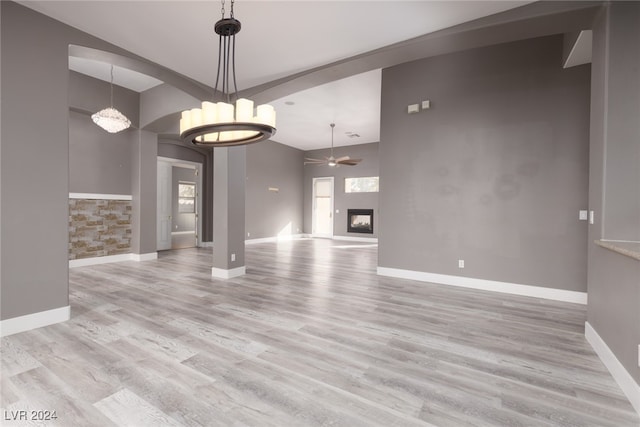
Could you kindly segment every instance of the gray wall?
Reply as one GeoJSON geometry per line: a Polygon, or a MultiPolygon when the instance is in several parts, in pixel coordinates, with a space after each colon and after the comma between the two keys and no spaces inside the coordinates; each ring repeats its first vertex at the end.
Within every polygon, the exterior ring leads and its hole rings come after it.
{"type": "MultiPolygon", "coordinates": [[[[69,182],[69,87],[68,52],[70,44],[87,46],[120,54],[129,54],[123,50],[30,10],[13,2],[3,1],[1,5],[1,63],[2,111],[1,146],[2,156],[0,169],[3,201],[0,215],[2,267],[0,275],[2,285],[1,320],[62,307],[68,306],[68,204],[69,182]]],[[[155,252],[155,220],[153,220],[154,245],[155,252]]],[[[140,188],[144,194],[147,184],[143,183],[140,188]]],[[[155,218],[155,200],[153,214],[155,218]]]]}
{"type": "Polygon", "coordinates": [[[605,140],[606,148],[604,185],[605,203],[602,220],[603,234],[608,239],[640,241],[640,113],[640,47],[640,4],[635,1],[625,4],[615,4],[611,6],[611,21],[608,48],[607,52],[608,56],[606,90],[607,98],[605,107],[607,120],[605,140]]]}
{"type": "Polygon", "coordinates": [[[579,291],[586,291],[586,222],[578,220],[578,211],[587,207],[590,69],[588,65],[566,69],[561,68],[563,36],[553,36],[471,50],[413,62],[383,70],[380,157],[381,194],[379,266],[579,291]],[[408,116],[407,105],[431,99],[431,108],[408,116]],[[458,259],[465,259],[465,269],[458,269],[458,259]]]}
{"type": "MultiPolygon", "coordinates": [[[[339,157],[347,155],[355,159],[363,159],[357,166],[341,166],[336,168],[322,165],[304,165],[304,233],[312,233],[312,217],[313,177],[334,177],[334,236],[369,237],[377,237],[380,225],[378,203],[379,193],[345,193],[344,178],[379,176],[378,143],[370,143],[334,148],[334,157],[339,157]],[[347,232],[347,209],[374,209],[374,234],[353,233],[347,232]]],[[[323,150],[314,150],[303,153],[305,157],[322,159],[331,155],[329,149],[323,150]]]]}
{"type": "Polygon", "coordinates": [[[58,24],[48,18],[29,12],[22,7],[10,2],[0,2],[2,10],[0,29],[2,33],[0,52],[2,56],[1,66],[2,106],[1,150],[2,154],[0,172],[2,176],[1,248],[2,260],[1,281],[2,285],[1,312],[2,319],[68,306],[68,127],[67,84],[68,75],[67,56],[68,42],[62,37],[46,37],[58,24]]]}
{"type": "Polygon", "coordinates": [[[137,130],[128,130],[115,134],[111,134],[96,126],[88,115],[69,110],[69,191],[82,193],[116,194],[131,195],[131,174],[132,170],[131,157],[131,149],[132,141],[136,134],[137,130]]]}
{"type": "Polygon", "coordinates": [[[196,184],[196,190],[199,192],[203,190],[197,187],[197,178],[195,174],[196,170],[195,169],[172,166],[172,232],[195,231],[195,213],[183,213],[179,212],[179,186],[180,182],[188,182],[196,184]]]}
{"type": "Polygon", "coordinates": [[[640,55],[637,48],[640,43],[640,3],[623,3],[615,2],[596,20],[593,37],[591,136],[589,190],[589,208],[595,211],[596,223],[589,227],[588,250],[588,321],[634,379],[640,385],[640,369],[637,364],[640,339],[640,262],[595,245],[593,240],[604,239],[640,240],[640,176],[640,129],[638,125],[640,114],[640,55]]]}
{"type": "Polygon", "coordinates": [[[290,229],[293,234],[302,233],[303,169],[303,151],[271,141],[266,141],[247,146],[246,153],[246,168],[247,172],[246,187],[246,210],[245,239],[251,239],[273,237],[278,235],[283,229],[290,229]],[[278,192],[269,191],[269,187],[278,188],[278,192]]]}

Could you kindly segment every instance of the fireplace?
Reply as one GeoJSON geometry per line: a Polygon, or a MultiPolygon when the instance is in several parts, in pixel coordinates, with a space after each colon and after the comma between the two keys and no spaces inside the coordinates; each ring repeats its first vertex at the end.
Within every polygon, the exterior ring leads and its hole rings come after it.
{"type": "Polygon", "coordinates": [[[373,234],[373,209],[348,209],[348,213],[347,218],[348,222],[347,225],[347,232],[360,233],[364,233],[373,234]]]}

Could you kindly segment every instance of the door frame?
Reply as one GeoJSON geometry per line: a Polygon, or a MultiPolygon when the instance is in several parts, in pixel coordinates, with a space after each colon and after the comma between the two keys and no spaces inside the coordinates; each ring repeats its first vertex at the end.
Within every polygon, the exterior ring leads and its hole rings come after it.
{"type": "MultiPolygon", "coordinates": [[[[202,201],[203,197],[202,184],[202,170],[203,166],[202,163],[195,162],[171,158],[158,156],[156,161],[159,163],[161,162],[170,164],[171,167],[175,166],[184,168],[195,169],[197,172],[195,179],[196,185],[196,230],[196,246],[200,248],[202,241],[202,208],[203,204],[202,201]]],[[[157,194],[157,199],[160,200],[161,195],[157,194]]],[[[172,191],[170,187],[168,191],[172,191]]]]}
{"type": "Polygon", "coordinates": [[[333,238],[335,226],[334,215],[335,189],[334,180],[334,176],[329,176],[325,177],[312,177],[312,205],[311,209],[312,217],[312,237],[327,238],[333,238]],[[331,223],[331,232],[328,234],[320,233],[316,233],[316,217],[315,213],[316,209],[316,181],[331,181],[330,211],[331,223]]]}
{"type": "Polygon", "coordinates": [[[159,251],[171,249],[172,213],[172,188],[171,184],[172,178],[172,168],[170,162],[157,160],[157,187],[156,210],[156,251],[159,251]]]}

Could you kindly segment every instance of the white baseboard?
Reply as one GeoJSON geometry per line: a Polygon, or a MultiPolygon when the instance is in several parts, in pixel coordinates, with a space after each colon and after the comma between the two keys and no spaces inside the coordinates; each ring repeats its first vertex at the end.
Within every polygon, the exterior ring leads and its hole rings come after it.
{"type": "Polygon", "coordinates": [[[483,290],[540,298],[573,303],[583,304],[587,305],[587,292],[581,292],[527,285],[518,284],[481,279],[416,271],[382,267],[377,267],[377,275],[407,279],[440,284],[483,290]]]}
{"type": "Polygon", "coordinates": [[[94,265],[111,263],[118,262],[127,261],[131,260],[131,254],[120,254],[116,255],[97,257],[85,258],[69,260],[69,268],[73,268],[94,265]]]}
{"type": "Polygon", "coordinates": [[[131,260],[139,262],[154,260],[158,259],[158,253],[156,252],[151,252],[153,253],[137,254],[130,254],[131,258],[131,260]]]}
{"type": "Polygon", "coordinates": [[[157,251],[152,253],[142,254],[132,254],[132,253],[98,257],[86,258],[71,260],[69,260],[69,268],[73,268],[86,266],[103,264],[126,261],[135,261],[139,262],[158,259],[157,251]]]}
{"type": "Polygon", "coordinates": [[[241,276],[246,274],[246,266],[236,268],[227,270],[228,269],[223,269],[212,267],[212,277],[223,279],[230,279],[241,276]]]}
{"type": "Polygon", "coordinates": [[[585,337],[628,399],[638,414],[640,415],[640,386],[633,378],[619,361],[605,342],[588,322],[585,322],[585,337]]]}
{"type": "Polygon", "coordinates": [[[263,238],[249,239],[245,240],[245,244],[249,245],[251,244],[266,243],[270,243],[282,241],[300,240],[309,237],[305,234],[293,234],[295,235],[280,236],[276,236],[263,238]]]}
{"type": "Polygon", "coordinates": [[[357,242],[378,243],[378,238],[372,237],[366,237],[346,236],[333,236],[333,240],[334,240],[352,241],[357,242]]]}
{"type": "MultiPolygon", "coordinates": [[[[297,234],[293,235],[283,236],[278,236],[262,238],[250,239],[245,240],[245,244],[272,243],[280,241],[287,241],[304,239],[313,238],[313,236],[308,234],[297,234]]],[[[374,243],[378,243],[378,239],[374,238],[351,236],[334,236],[330,239],[335,240],[358,242],[374,243]]]]}
{"type": "Polygon", "coordinates": [[[58,308],[30,314],[7,319],[0,321],[0,337],[12,335],[17,333],[24,332],[38,328],[66,321],[70,319],[70,306],[67,306],[58,308]]]}

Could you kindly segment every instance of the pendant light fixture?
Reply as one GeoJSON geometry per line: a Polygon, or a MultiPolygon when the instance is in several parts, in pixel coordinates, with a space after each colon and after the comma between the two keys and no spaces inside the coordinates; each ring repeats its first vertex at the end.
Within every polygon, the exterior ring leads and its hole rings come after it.
{"type": "Polygon", "coordinates": [[[216,103],[207,101],[202,102],[201,108],[195,108],[183,111],[180,121],[180,136],[183,141],[199,146],[218,147],[244,145],[266,140],[275,134],[275,112],[273,106],[265,104],[256,107],[255,115],[253,101],[242,98],[238,99],[235,69],[235,35],[241,30],[241,24],[234,16],[234,0],[231,0],[231,10],[229,18],[225,18],[225,1],[222,0],[222,19],[217,22],[214,28],[219,37],[219,47],[218,64],[214,94],[218,89],[218,84],[221,83],[222,100],[216,103]],[[231,78],[233,82],[233,95],[230,90],[231,78]],[[231,102],[235,100],[235,107],[231,102]]]}
{"type": "Polygon", "coordinates": [[[113,107],[113,65],[111,65],[110,96],[110,107],[104,109],[96,113],[91,116],[93,122],[105,130],[110,133],[116,133],[124,130],[130,127],[131,123],[129,119],[113,107]]]}

